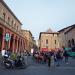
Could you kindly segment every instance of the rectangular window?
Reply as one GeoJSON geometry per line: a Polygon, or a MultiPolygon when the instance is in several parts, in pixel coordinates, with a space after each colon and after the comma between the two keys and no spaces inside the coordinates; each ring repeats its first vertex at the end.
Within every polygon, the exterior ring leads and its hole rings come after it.
{"type": "Polygon", "coordinates": [[[46,44],[48,44],[48,39],[46,39],[46,44]]]}
{"type": "Polygon", "coordinates": [[[18,27],[17,25],[17,29],[18,31],[18,27]]]}
{"type": "Polygon", "coordinates": [[[3,18],[5,22],[5,17],[6,15],[7,14],[3,13],[3,18]]]}
{"type": "Polygon", "coordinates": [[[13,25],[13,19],[12,21],[12,27],[13,25]]]}
{"type": "Polygon", "coordinates": [[[17,29],[16,22],[14,25],[16,30],[17,29]]]}
{"type": "Polygon", "coordinates": [[[10,18],[8,16],[8,25],[10,22],[10,18]]]}
{"type": "Polygon", "coordinates": [[[55,43],[56,45],[56,41],[55,39],[55,43]]]}

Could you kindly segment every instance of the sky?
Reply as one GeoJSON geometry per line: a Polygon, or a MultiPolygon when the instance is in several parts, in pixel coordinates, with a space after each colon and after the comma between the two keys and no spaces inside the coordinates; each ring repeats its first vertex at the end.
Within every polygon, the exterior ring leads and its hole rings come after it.
{"type": "Polygon", "coordinates": [[[39,34],[40,32],[44,32],[48,30],[50,28],[54,31],[58,31],[63,28],[71,25],[75,24],[75,0],[4,0],[9,7],[20,21],[21,21],[23,25],[22,24],[22,29],[30,30],[32,33],[35,39],[38,39],[39,38],[39,34]]]}

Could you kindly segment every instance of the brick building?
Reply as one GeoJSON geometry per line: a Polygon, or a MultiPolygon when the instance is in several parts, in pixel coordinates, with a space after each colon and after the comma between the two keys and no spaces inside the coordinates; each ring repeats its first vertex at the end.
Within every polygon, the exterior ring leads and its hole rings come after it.
{"type": "Polygon", "coordinates": [[[64,46],[67,47],[73,47],[71,46],[75,45],[75,24],[72,25],[62,29],[59,31],[58,30],[59,34],[59,39],[60,47],[64,46]]]}
{"type": "Polygon", "coordinates": [[[2,48],[8,48],[6,49],[10,48],[13,52],[19,52],[24,50],[25,46],[24,47],[25,40],[22,33],[21,28],[22,24],[19,20],[14,14],[11,10],[3,0],[0,0],[0,50],[4,49],[2,48]],[[8,39],[6,39],[7,36],[8,39]]]}

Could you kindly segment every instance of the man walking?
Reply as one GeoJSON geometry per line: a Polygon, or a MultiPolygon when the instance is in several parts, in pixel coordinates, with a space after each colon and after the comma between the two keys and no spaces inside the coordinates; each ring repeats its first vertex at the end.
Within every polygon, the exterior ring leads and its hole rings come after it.
{"type": "Polygon", "coordinates": [[[51,65],[51,52],[49,52],[48,55],[48,67],[52,66],[51,65]]]}

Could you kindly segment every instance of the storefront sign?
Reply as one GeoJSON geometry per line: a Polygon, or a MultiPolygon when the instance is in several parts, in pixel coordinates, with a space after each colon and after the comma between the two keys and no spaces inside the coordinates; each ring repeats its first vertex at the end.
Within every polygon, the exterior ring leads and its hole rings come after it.
{"type": "Polygon", "coordinates": [[[10,40],[10,36],[9,33],[6,33],[5,36],[5,40],[8,41],[10,40]]]}

